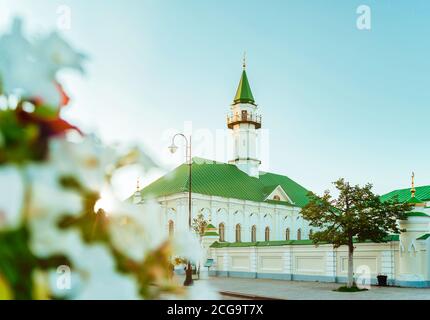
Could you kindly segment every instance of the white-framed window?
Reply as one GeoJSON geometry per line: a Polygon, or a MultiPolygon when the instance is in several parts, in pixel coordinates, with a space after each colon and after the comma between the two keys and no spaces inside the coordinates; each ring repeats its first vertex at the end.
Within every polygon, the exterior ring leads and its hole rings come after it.
{"type": "Polygon", "coordinates": [[[255,242],[257,241],[256,238],[256,232],[257,230],[256,225],[253,225],[251,229],[251,242],[255,242]]]}
{"type": "Polygon", "coordinates": [[[241,225],[239,224],[237,224],[235,230],[235,236],[236,242],[241,242],[241,225]]]}
{"type": "Polygon", "coordinates": [[[267,226],[265,229],[265,241],[270,241],[270,228],[267,226]]]}

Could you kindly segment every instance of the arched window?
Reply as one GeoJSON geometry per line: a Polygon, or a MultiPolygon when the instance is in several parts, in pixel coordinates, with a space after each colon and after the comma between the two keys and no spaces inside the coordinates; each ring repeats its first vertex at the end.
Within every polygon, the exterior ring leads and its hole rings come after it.
{"type": "Polygon", "coordinates": [[[273,198],[273,200],[278,201],[282,200],[281,199],[279,195],[274,195],[273,198]]]}
{"type": "Polygon", "coordinates": [[[270,241],[270,228],[267,226],[265,229],[265,241],[270,241]]]}
{"type": "Polygon", "coordinates": [[[219,240],[220,242],[224,242],[225,240],[225,227],[224,223],[220,223],[218,228],[219,234],[219,240]]]}
{"type": "Polygon", "coordinates": [[[313,230],[311,228],[309,231],[309,238],[310,240],[313,234],[313,230]]]}
{"type": "Polygon", "coordinates": [[[253,225],[251,231],[251,242],[256,242],[256,225],[253,225]]]}
{"type": "Polygon", "coordinates": [[[168,225],[168,229],[169,237],[172,237],[174,234],[174,221],[170,220],[169,219],[168,225]]]}
{"type": "Polygon", "coordinates": [[[297,231],[297,240],[301,240],[301,232],[302,234],[300,227],[297,231]]]}
{"type": "Polygon", "coordinates": [[[285,238],[287,241],[290,240],[290,229],[288,228],[286,228],[285,233],[285,238]]]}
{"type": "Polygon", "coordinates": [[[238,224],[236,226],[235,232],[236,230],[236,242],[241,242],[241,226],[242,225],[238,224]]]}

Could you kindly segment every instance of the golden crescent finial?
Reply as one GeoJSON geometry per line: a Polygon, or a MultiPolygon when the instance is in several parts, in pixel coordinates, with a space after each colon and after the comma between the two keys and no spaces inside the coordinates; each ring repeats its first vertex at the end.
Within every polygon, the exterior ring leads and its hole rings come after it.
{"type": "Polygon", "coordinates": [[[137,181],[136,188],[137,191],[140,191],[140,177],[137,177],[137,181]]]}
{"type": "Polygon", "coordinates": [[[415,191],[416,193],[415,186],[415,182],[414,180],[415,176],[414,172],[412,172],[411,179],[411,197],[415,197],[415,191]]]}
{"type": "Polygon", "coordinates": [[[246,67],[246,51],[244,51],[243,60],[243,68],[245,71],[246,67]]]}

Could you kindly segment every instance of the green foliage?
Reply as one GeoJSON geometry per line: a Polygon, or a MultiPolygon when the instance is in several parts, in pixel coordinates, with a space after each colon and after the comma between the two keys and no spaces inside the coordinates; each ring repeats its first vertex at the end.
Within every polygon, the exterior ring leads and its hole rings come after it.
{"type": "Polygon", "coordinates": [[[40,132],[38,126],[34,124],[23,125],[19,120],[16,110],[2,110],[0,113],[0,164],[7,163],[16,163],[21,164],[29,160],[41,161],[44,157],[47,150],[46,141],[40,139],[40,132]]]}
{"type": "Polygon", "coordinates": [[[349,287],[345,286],[342,286],[337,289],[336,289],[332,291],[343,292],[357,292],[368,291],[368,289],[364,288],[361,289],[356,286],[349,287]]]}
{"type": "Polygon", "coordinates": [[[35,270],[46,270],[56,268],[60,265],[71,265],[67,258],[61,255],[57,255],[42,259],[35,257],[28,246],[29,240],[29,233],[26,228],[22,227],[16,230],[0,232],[0,243],[8,245],[0,245],[0,273],[6,278],[12,289],[15,299],[19,300],[23,299],[27,300],[32,299],[33,287],[33,281],[32,277],[35,270]]]}
{"type": "Polygon", "coordinates": [[[15,299],[31,299],[31,294],[33,285],[31,276],[34,268],[36,268],[36,259],[31,252],[27,244],[29,235],[26,229],[22,229],[0,233],[0,243],[6,244],[8,245],[0,245],[0,273],[4,275],[13,290],[15,299]]]}
{"type": "Polygon", "coordinates": [[[322,197],[312,193],[309,194],[310,201],[301,211],[303,218],[309,221],[310,225],[321,230],[314,233],[311,238],[314,243],[327,242],[331,243],[336,247],[343,245],[347,245],[352,246],[353,239],[357,239],[360,242],[368,240],[375,242],[386,242],[390,233],[400,233],[396,221],[399,219],[404,219],[407,213],[411,210],[411,206],[408,204],[391,201],[382,202],[379,196],[372,193],[372,184],[366,184],[363,188],[357,185],[352,186],[342,178],[333,183],[339,192],[338,199],[333,199],[330,193],[327,190],[322,197]]]}

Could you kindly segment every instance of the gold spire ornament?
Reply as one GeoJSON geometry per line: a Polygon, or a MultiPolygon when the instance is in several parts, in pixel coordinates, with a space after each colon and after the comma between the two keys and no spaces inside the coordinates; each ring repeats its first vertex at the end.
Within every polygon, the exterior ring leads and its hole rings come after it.
{"type": "Polygon", "coordinates": [[[245,71],[246,67],[246,51],[244,51],[243,60],[243,68],[245,71]]]}
{"type": "Polygon", "coordinates": [[[412,172],[411,179],[411,198],[414,198],[415,196],[415,192],[416,192],[415,188],[415,184],[414,182],[415,176],[414,172],[412,172]]]}

